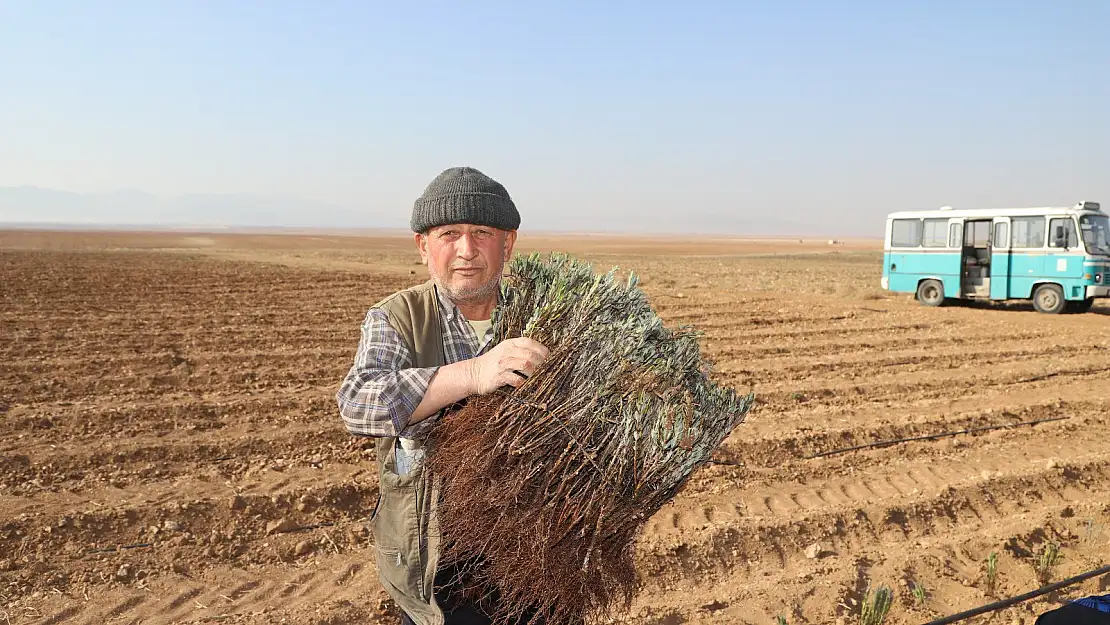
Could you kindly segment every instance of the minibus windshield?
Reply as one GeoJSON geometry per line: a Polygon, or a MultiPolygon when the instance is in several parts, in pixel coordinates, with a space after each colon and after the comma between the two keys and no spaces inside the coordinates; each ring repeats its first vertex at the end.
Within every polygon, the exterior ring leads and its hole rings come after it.
{"type": "Polygon", "coordinates": [[[1110,255],[1110,216],[1082,215],[1080,219],[1080,226],[1083,241],[1089,253],[1095,255],[1110,255]]]}

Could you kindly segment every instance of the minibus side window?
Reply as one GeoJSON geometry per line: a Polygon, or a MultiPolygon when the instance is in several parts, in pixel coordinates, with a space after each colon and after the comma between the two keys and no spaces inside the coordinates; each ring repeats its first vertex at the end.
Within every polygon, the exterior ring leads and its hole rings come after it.
{"type": "Polygon", "coordinates": [[[891,247],[916,247],[920,246],[922,237],[922,221],[918,219],[895,219],[892,224],[891,247]]]}
{"type": "Polygon", "coordinates": [[[1077,247],[1078,243],[1078,239],[1072,218],[1055,218],[1050,220],[1049,227],[1050,247],[1069,248],[1077,247]]]}
{"type": "Polygon", "coordinates": [[[924,219],[923,247],[936,248],[941,248],[946,247],[946,232],[947,218],[941,219],[924,219]]]}
{"type": "Polygon", "coordinates": [[[1015,248],[1043,248],[1045,241],[1045,217],[1014,217],[1012,220],[1011,245],[1015,248]]]}
{"type": "Polygon", "coordinates": [[[1008,240],[1007,222],[999,222],[995,224],[994,233],[993,247],[998,248],[1006,248],[1008,240]]]}

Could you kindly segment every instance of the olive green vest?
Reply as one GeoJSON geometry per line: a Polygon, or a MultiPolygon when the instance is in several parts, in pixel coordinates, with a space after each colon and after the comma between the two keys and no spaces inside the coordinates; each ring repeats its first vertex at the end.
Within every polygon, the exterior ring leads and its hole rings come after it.
{"type": "MultiPolygon", "coordinates": [[[[444,618],[434,599],[433,582],[438,563],[440,542],[436,512],[439,489],[438,480],[425,473],[423,461],[415,463],[406,475],[397,475],[395,453],[398,438],[384,437],[377,441],[377,457],[379,472],[379,501],[370,522],[381,583],[392,598],[417,625],[442,625],[444,618]]],[[[395,293],[374,306],[383,309],[413,355],[413,367],[430,367],[446,365],[442,337],[440,306],[432,280],[423,284],[395,293]]]]}

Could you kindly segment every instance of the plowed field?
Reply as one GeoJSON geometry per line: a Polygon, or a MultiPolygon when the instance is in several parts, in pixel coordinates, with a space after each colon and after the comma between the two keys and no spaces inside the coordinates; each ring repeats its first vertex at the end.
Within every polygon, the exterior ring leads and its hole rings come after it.
{"type": "MultiPolygon", "coordinates": [[[[874,244],[742,240],[655,241],[608,237],[522,238],[518,251],[564,249],[609,267],[635,270],[665,320],[699,327],[719,380],[756,393],[760,404],[681,494],[652,519],[636,548],[644,586],[629,611],[614,616],[615,622],[666,625],[714,623],[855,623],[866,587],[889,584],[896,598],[887,624],[919,623],[1037,588],[1033,559],[1049,542],[1058,544],[1063,557],[1049,574],[1055,581],[1108,563],[1110,539],[1110,307],[1102,303],[1085,315],[1040,316],[1028,306],[950,306],[934,309],[878,289],[879,255],[874,244]],[[1051,421],[836,453],[847,446],[1047,419],[1051,421]],[[999,559],[996,589],[989,591],[983,564],[993,550],[999,559]]],[[[30,233],[0,233],[0,623],[393,623],[392,606],[378,584],[368,534],[361,525],[377,498],[371,443],[346,434],[332,398],[353,357],[362,317],[371,302],[426,277],[408,237],[30,233]]],[[[1032,623],[1036,615],[1069,598],[1107,591],[1108,576],[966,623],[1032,623]]]]}

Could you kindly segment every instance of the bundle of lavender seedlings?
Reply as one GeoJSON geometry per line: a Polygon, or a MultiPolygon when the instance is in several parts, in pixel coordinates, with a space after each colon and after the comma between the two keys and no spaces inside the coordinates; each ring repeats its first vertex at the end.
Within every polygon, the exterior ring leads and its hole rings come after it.
{"type": "Polygon", "coordinates": [[[471,594],[496,592],[501,598],[500,622],[524,617],[548,625],[573,625],[602,617],[619,602],[627,607],[637,582],[633,561],[634,541],[642,525],[680,490],[690,476],[745,417],[755,398],[709,381],[709,362],[700,355],[696,332],[689,328],[667,329],[652,309],[634,274],[622,282],[613,271],[596,275],[591,266],[565,254],[516,256],[502,285],[502,301],[494,313],[495,342],[525,335],[549,347],[549,358],[518,388],[506,387],[495,393],[470,398],[463,407],[438,422],[427,457],[428,468],[442,480],[438,522],[443,540],[441,563],[465,568],[471,594]]]}

